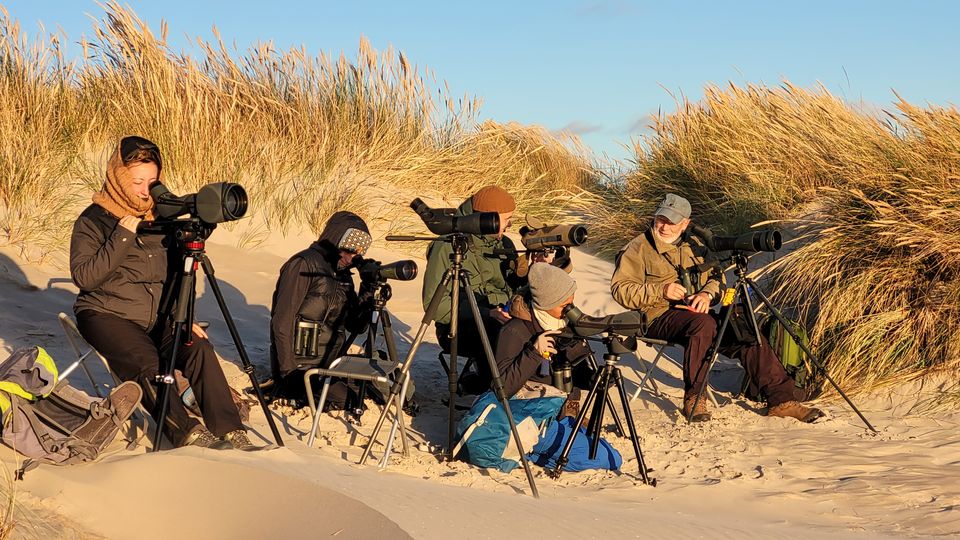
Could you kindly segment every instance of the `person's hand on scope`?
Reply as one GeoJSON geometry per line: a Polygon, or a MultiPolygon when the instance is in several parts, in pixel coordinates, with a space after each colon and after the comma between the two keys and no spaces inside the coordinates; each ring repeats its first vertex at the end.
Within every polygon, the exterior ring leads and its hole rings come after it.
{"type": "Polygon", "coordinates": [[[678,301],[682,300],[686,297],[687,293],[686,289],[680,284],[675,282],[664,285],[662,293],[664,298],[670,301],[678,301]]]}
{"type": "Polygon", "coordinates": [[[530,254],[530,264],[541,262],[545,263],[550,264],[554,261],[555,257],[555,250],[545,250],[543,251],[535,251],[530,254]]]}
{"type": "Polygon", "coordinates": [[[711,302],[711,296],[705,292],[701,292],[689,296],[685,298],[685,301],[689,307],[690,311],[698,313],[706,313],[709,311],[711,302]]]}
{"type": "Polygon", "coordinates": [[[538,335],[534,343],[534,347],[542,357],[547,358],[557,353],[556,345],[554,336],[559,334],[561,330],[548,330],[538,335]]]}
{"type": "Polygon", "coordinates": [[[136,233],[137,227],[142,220],[139,218],[131,215],[127,215],[120,219],[119,224],[124,228],[133,233],[136,233]]]}
{"type": "Polygon", "coordinates": [[[504,311],[502,307],[497,307],[490,310],[489,313],[492,318],[503,324],[507,322],[512,318],[510,314],[504,311]]]}

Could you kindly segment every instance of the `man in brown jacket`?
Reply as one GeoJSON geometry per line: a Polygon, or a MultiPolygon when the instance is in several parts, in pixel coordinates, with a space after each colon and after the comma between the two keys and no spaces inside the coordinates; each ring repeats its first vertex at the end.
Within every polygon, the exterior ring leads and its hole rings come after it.
{"type": "MultiPolygon", "coordinates": [[[[707,354],[716,337],[719,318],[709,308],[720,299],[722,275],[705,269],[710,255],[704,247],[684,241],[681,235],[690,222],[691,208],[687,199],[669,193],[654,213],[652,227],[628,243],[618,255],[611,286],[613,298],[626,308],[641,311],[648,322],[647,336],[681,344],[684,348],[684,394],[683,415],[694,421],[705,421],[711,419],[706,400],[701,398],[691,416],[696,395],[706,376],[707,354]]],[[[823,414],[818,409],[807,407],[797,402],[794,393],[795,385],[764,338],[760,343],[739,343],[732,332],[726,332],[721,343],[720,353],[740,360],[747,374],[769,404],[769,416],[792,417],[804,422],[812,422],[823,414]]]]}

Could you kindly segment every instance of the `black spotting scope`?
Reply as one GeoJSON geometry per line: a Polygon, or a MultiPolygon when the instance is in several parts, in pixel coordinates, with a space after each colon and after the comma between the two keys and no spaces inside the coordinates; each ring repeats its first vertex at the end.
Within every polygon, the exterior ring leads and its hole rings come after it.
{"type": "Polygon", "coordinates": [[[240,184],[225,182],[212,183],[201,187],[197,193],[180,196],[173,194],[162,183],[158,182],[151,187],[149,191],[156,204],[157,216],[162,219],[173,219],[183,215],[189,214],[208,224],[215,224],[235,220],[244,216],[248,207],[248,197],[246,191],[240,184]]]}
{"type": "Polygon", "coordinates": [[[392,280],[407,281],[412,280],[417,276],[418,270],[418,266],[416,262],[412,260],[402,260],[387,264],[383,264],[376,260],[357,257],[359,262],[355,264],[358,269],[361,281],[372,283],[384,282],[387,280],[392,280]]]}
{"type": "Polygon", "coordinates": [[[417,214],[432,233],[438,235],[445,235],[457,233],[477,235],[497,234],[500,229],[500,219],[498,212],[477,212],[466,215],[457,215],[457,210],[453,208],[442,208],[432,209],[423,202],[419,197],[411,202],[410,206],[417,214]]]}
{"type": "Polygon", "coordinates": [[[777,229],[767,229],[749,232],[736,236],[716,236],[708,229],[691,222],[684,232],[685,235],[694,236],[702,240],[705,246],[712,251],[764,252],[776,252],[782,247],[782,233],[777,229]]]}
{"type": "Polygon", "coordinates": [[[586,337],[601,333],[607,333],[625,336],[635,336],[642,335],[645,331],[645,323],[642,315],[635,311],[627,311],[616,314],[599,317],[586,315],[574,305],[570,304],[564,308],[563,315],[566,319],[569,327],[577,336],[586,337]]]}

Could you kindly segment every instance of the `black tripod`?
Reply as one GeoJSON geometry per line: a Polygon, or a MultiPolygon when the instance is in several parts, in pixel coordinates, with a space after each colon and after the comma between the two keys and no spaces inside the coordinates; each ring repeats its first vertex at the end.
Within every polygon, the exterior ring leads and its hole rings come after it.
{"type": "MultiPolygon", "coordinates": [[[[438,237],[388,236],[387,240],[407,241],[426,240],[439,240],[451,243],[452,251],[450,257],[451,265],[445,272],[426,310],[420,326],[401,370],[401,376],[395,381],[385,407],[379,418],[359,463],[364,464],[368,457],[391,406],[401,403],[395,399],[405,385],[414,357],[430,325],[434,322],[441,299],[449,294],[451,301],[451,358],[448,374],[451,393],[449,407],[448,456],[453,450],[453,426],[454,398],[457,382],[457,320],[460,290],[471,291],[468,273],[462,269],[462,265],[468,244],[468,237],[460,232],[438,237]]],[[[498,400],[504,408],[533,496],[539,497],[530,465],[526,457],[500,376],[499,370],[483,323],[476,300],[472,294],[466,294],[493,378],[492,388],[498,400]]],[[[402,414],[402,410],[397,410],[394,419],[394,426],[402,414]]]]}
{"type": "Polygon", "coordinates": [[[158,451],[160,444],[162,429],[168,410],[168,403],[171,385],[175,384],[174,373],[178,345],[191,343],[194,309],[196,298],[196,273],[198,268],[202,267],[229,330],[242,362],[242,370],[248,375],[278,446],[283,446],[282,439],[267,405],[256,377],[255,369],[248,357],[234,322],[230,314],[215,275],[212,264],[205,253],[205,240],[213,230],[213,226],[202,223],[196,218],[174,221],[179,228],[175,232],[176,239],[181,242],[183,250],[183,263],[180,268],[174,291],[170,296],[176,299],[172,314],[174,329],[172,349],[164,372],[156,377],[159,386],[157,406],[154,416],[156,420],[152,451],[158,451]]]}
{"type": "Polygon", "coordinates": [[[724,312],[714,342],[708,352],[709,361],[702,364],[700,369],[705,371],[693,406],[688,413],[687,421],[690,421],[707,387],[710,371],[718,358],[720,345],[738,300],[753,332],[758,344],[762,343],[759,327],[755,317],[753,304],[749,294],[751,290],[801,348],[811,361],[870,430],[876,434],[876,430],[830,376],[820,360],[809,348],[778,309],[772,303],[759,286],[747,273],[748,259],[745,254],[739,251],[733,251],[728,262],[734,262],[737,280],[731,294],[728,288],[722,303],[724,312]]]}
{"type": "Polygon", "coordinates": [[[641,477],[644,484],[656,486],[656,479],[649,479],[636,430],[621,372],[617,364],[620,355],[636,350],[637,344],[635,338],[624,338],[610,333],[602,340],[608,350],[604,355],[604,365],[598,369],[587,397],[578,413],[571,433],[557,461],[556,467],[547,472],[553,478],[558,479],[568,461],[568,457],[580,428],[583,424],[588,409],[592,409],[588,426],[586,430],[591,443],[589,455],[590,459],[595,459],[599,445],[604,413],[607,408],[614,413],[614,418],[622,435],[622,427],[609,399],[608,391],[611,384],[616,386],[620,397],[630,438],[636,456],[641,477]]]}

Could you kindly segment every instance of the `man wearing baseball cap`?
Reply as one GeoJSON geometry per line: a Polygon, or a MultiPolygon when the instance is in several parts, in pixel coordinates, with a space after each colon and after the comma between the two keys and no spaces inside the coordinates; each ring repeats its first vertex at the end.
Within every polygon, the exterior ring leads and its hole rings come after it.
{"type": "MultiPolygon", "coordinates": [[[[690,222],[691,206],[686,199],[674,194],[667,194],[655,211],[651,227],[626,245],[618,255],[610,289],[615,300],[626,308],[641,311],[648,322],[647,336],[681,344],[684,349],[683,373],[685,394],[682,411],[684,416],[696,422],[711,419],[706,399],[700,399],[695,410],[690,414],[706,375],[704,365],[718,329],[718,318],[709,308],[721,298],[722,276],[718,271],[701,270],[710,255],[704,247],[686,242],[682,234],[690,222]]],[[[733,332],[725,332],[719,353],[740,360],[752,384],[769,405],[768,415],[794,418],[810,423],[823,414],[818,409],[807,407],[796,401],[793,381],[786,372],[766,339],[751,343],[737,341],[733,332]]]]}

